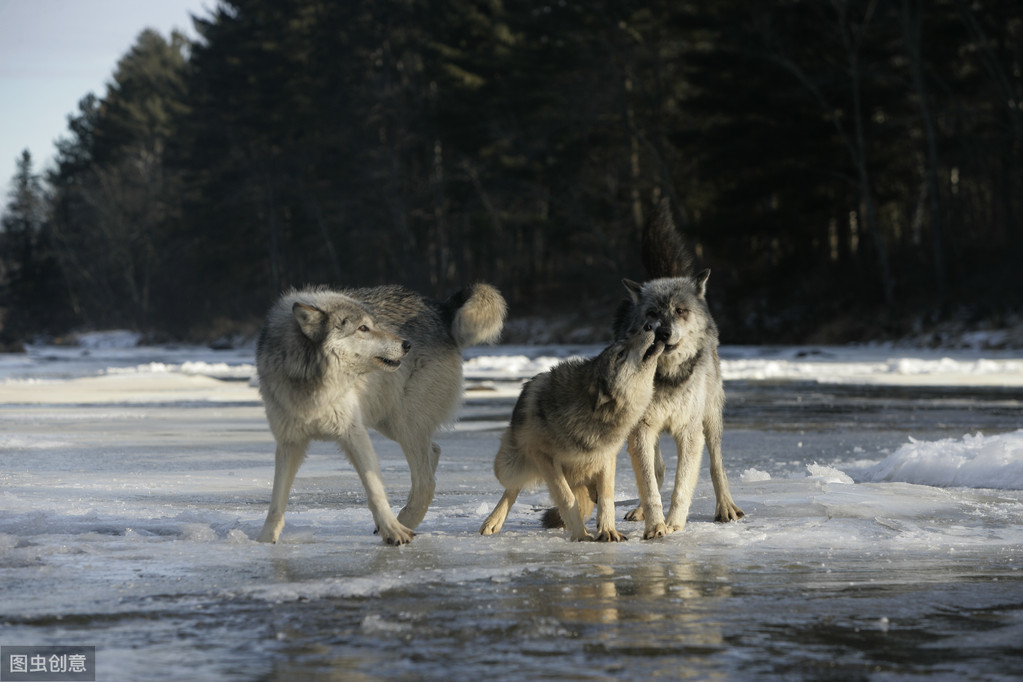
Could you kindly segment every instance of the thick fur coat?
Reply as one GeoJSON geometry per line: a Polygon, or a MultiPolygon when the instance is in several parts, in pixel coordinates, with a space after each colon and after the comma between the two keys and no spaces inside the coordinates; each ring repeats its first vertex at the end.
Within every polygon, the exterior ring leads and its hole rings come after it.
{"type": "Polygon", "coordinates": [[[642,284],[624,280],[629,297],[620,307],[615,318],[615,336],[626,337],[644,325],[653,325],[657,339],[665,344],[654,379],[654,395],[640,421],[628,437],[628,449],[637,480],[641,506],[627,515],[626,520],[645,520],[644,539],[655,538],[684,529],[699,473],[704,444],[710,454],[710,470],[716,498],[715,520],[725,522],[744,516],[732,499],[722,461],[723,410],[725,398],[718,353],[718,332],[705,299],[709,269],[693,274],[692,259],[672,221],[669,205],[664,201],[643,232],[643,262],[652,279],[642,284]],[[665,469],[659,445],[660,435],[669,432],[677,445],[678,461],[669,511],[665,517],[659,492],[665,469]]]}
{"type": "Polygon", "coordinates": [[[441,304],[398,286],[336,291],[320,287],[285,293],[270,310],[258,343],[256,357],[260,389],[269,425],[276,441],[275,473],[269,510],[259,541],[277,542],[284,524],[284,512],[293,481],[311,440],[335,440],[351,461],[363,484],[376,527],[385,543],[397,545],[410,542],[433,497],[440,447],[431,441],[436,428],[452,419],[462,395],[462,347],[498,340],[506,313],[506,303],[496,288],[478,283],[441,304]],[[395,517],[388,503],[377,458],[367,432],[371,427],[401,445],[411,470],[411,491],[403,510],[395,517]]]}
{"type": "Polygon", "coordinates": [[[663,345],[656,340],[651,326],[610,345],[594,359],[566,361],[530,380],[521,393],[495,459],[494,470],[505,491],[497,506],[481,527],[481,534],[489,535],[499,531],[521,489],[545,481],[559,512],[574,540],[620,541],[626,538],[614,528],[614,480],[617,454],[624,439],[642,415],[653,395],[653,378],[663,345]],[[597,506],[596,537],[589,534],[584,525],[592,512],[594,500],[597,506]]]}

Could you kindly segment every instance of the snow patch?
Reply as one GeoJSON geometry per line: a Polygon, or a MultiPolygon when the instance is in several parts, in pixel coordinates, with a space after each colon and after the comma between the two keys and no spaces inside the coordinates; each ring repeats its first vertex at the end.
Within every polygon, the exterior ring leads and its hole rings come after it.
{"type": "Polygon", "coordinates": [[[853,484],[854,480],[847,474],[835,468],[821,465],[815,462],[807,465],[807,469],[811,478],[818,479],[826,483],[853,484]]]}
{"type": "Polygon", "coordinates": [[[771,480],[771,475],[767,472],[759,470],[755,468],[749,468],[742,472],[740,476],[740,481],[743,483],[753,483],[767,481],[771,480]]]}
{"type": "Polygon", "coordinates": [[[863,481],[906,482],[934,486],[1023,490],[1023,429],[1014,432],[988,437],[981,434],[967,435],[960,439],[945,439],[933,442],[924,442],[913,439],[882,461],[863,473],[863,481]]]}

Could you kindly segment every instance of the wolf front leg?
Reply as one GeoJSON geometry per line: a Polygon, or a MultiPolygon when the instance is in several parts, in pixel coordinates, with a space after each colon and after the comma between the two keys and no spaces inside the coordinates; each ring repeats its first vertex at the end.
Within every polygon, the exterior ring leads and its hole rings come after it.
{"type": "Polygon", "coordinates": [[[541,467],[541,473],[547,485],[552,498],[559,510],[566,527],[570,531],[572,539],[578,541],[591,540],[592,536],[586,531],[579,503],[574,492],[565,475],[562,467],[551,462],[544,462],[541,467]]]}
{"type": "Polygon", "coordinates": [[[656,477],[655,464],[655,447],[660,434],[656,430],[641,422],[630,435],[628,441],[628,449],[635,474],[645,526],[644,539],[661,538],[667,534],[659,488],[656,477]]]}
{"type": "Polygon", "coordinates": [[[704,440],[701,423],[690,424],[681,434],[676,435],[676,445],[678,453],[678,459],[674,486],[671,499],[671,504],[666,520],[666,529],[668,533],[680,532],[685,526],[699,474],[704,444],[704,440]]]}
{"type": "Polygon", "coordinates": [[[614,514],[614,487],[617,453],[609,459],[607,465],[596,475],[597,519],[597,534],[594,540],[608,542],[618,542],[627,540],[626,536],[618,532],[615,527],[614,514]]]}
{"type": "MultiPolygon", "coordinates": [[[[654,444],[654,457],[655,477],[658,494],[663,484],[666,470],[660,445],[659,437],[654,444]]],[[[646,517],[641,503],[640,505],[625,514],[624,520],[629,521],[643,521],[646,517]]]]}
{"type": "Polygon", "coordinates": [[[369,507],[382,540],[388,545],[400,545],[409,543],[414,536],[414,532],[400,523],[393,513],[389,505],[383,483],[379,463],[368,433],[364,427],[359,424],[353,426],[339,443],[356,469],[365,490],[369,507]]]}
{"type": "Polygon", "coordinates": [[[283,443],[278,441],[275,456],[275,469],[270,504],[265,522],[261,532],[257,538],[259,542],[276,543],[284,526],[284,515],[291,488],[298,470],[305,456],[308,442],[283,443]]]}

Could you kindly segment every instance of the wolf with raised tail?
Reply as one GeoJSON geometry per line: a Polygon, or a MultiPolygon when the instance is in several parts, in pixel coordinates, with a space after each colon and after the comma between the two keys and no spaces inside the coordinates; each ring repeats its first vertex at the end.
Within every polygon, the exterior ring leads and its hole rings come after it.
{"type": "Polygon", "coordinates": [[[276,446],[275,471],[269,509],[259,540],[276,543],[284,526],[284,512],[295,476],[312,440],[336,441],[354,466],[362,482],[376,527],[385,544],[408,544],[433,498],[440,447],[431,440],[437,427],[451,420],[462,396],[462,348],[497,341],[506,315],[506,301],[492,285],[476,284],[440,303],[395,285],[340,291],[323,288],[308,288],[283,294],[270,310],[258,342],[256,357],[260,392],[276,446]],[[411,491],[404,507],[396,517],[388,504],[379,464],[368,431],[372,428],[401,445],[411,470],[411,491]]]}
{"type": "Polygon", "coordinates": [[[640,506],[626,515],[626,520],[645,521],[644,539],[657,538],[684,529],[699,473],[704,444],[709,452],[711,477],[716,497],[715,521],[734,521],[745,515],[732,499],[722,460],[723,409],[725,398],[718,351],[718,331],[707,304],[706,291],[709,269],[694,273],[692,258],[672,220],[669,202],[665,200],[645,226],[642,241],[642,262],[651,279],[642,284],[624,279],[628,296],[615,315],[615,335],[621,339],[643,325],[653,325],[657,339],[665,344],[654,379],[654,395],[638,425],[628,437],[628,449],[637,480],[640,506]],[[663,513],[660,490],[666,472],[658,440],[663,432],[669,432],[677,445],[678,460],[668,516],[663,513]]]}

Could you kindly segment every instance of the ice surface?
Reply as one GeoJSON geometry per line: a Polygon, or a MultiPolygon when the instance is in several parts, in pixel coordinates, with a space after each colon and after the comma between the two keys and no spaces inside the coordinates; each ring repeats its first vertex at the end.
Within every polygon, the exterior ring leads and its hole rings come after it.
{"type": "MultiPolygon", "coordinates": [[[[731,399],[725,435],[725,461],[734,498],[747,514],[739,523],[714,524],[714,496],[704,469],[685,531],[658,541],[641,541],[642,525],[620,521],[637,496],[628,456],[620,454],[616,492],[620,530],[633,539],[623,544],[571,543],[564,532],[541,530],[538,511],[550,503],[544,489],[523,492],[497,536],[480,537],[478,527],[501,495],[491,464],[521,381],[564,357],[596,352],[591,346],[474,350],[466,364],[470,387],[458,424],[436,436],[442,450],[436,498],[410,546],[386,548],[375,534],[357,475],[330,444],[314,444],[293,488],[281,543],[272,547],[254,542],[265,514],[273,472],[273,446],[251,378],[253,349],[142,348],[123,335],[74,348],[34,347],[28,355],[0,357],[0,644],[94,644],[102,679],[499,679],[693,677],[818,679],[922,676],[1011,679],[1023,662],[1023,402],[1007,386],[1023,385],[1023,365],[1011,357],[895,355],[891,349],[724,349],[731,399]],[[947,388],[888,395],[893,378],[919,386],[952,381],[947,388]],[[984,434],[961,427],[955,415],[984,419],[984,434]],[[865,405],[882,404],[865,429],[865,405]]],[[[407,465],[397,445],[373,435],[389,495],[396,509],[409,491],[407,465]]],[[[665,438],[661,446],[673,471],[673,445],[665,438]]]]}

